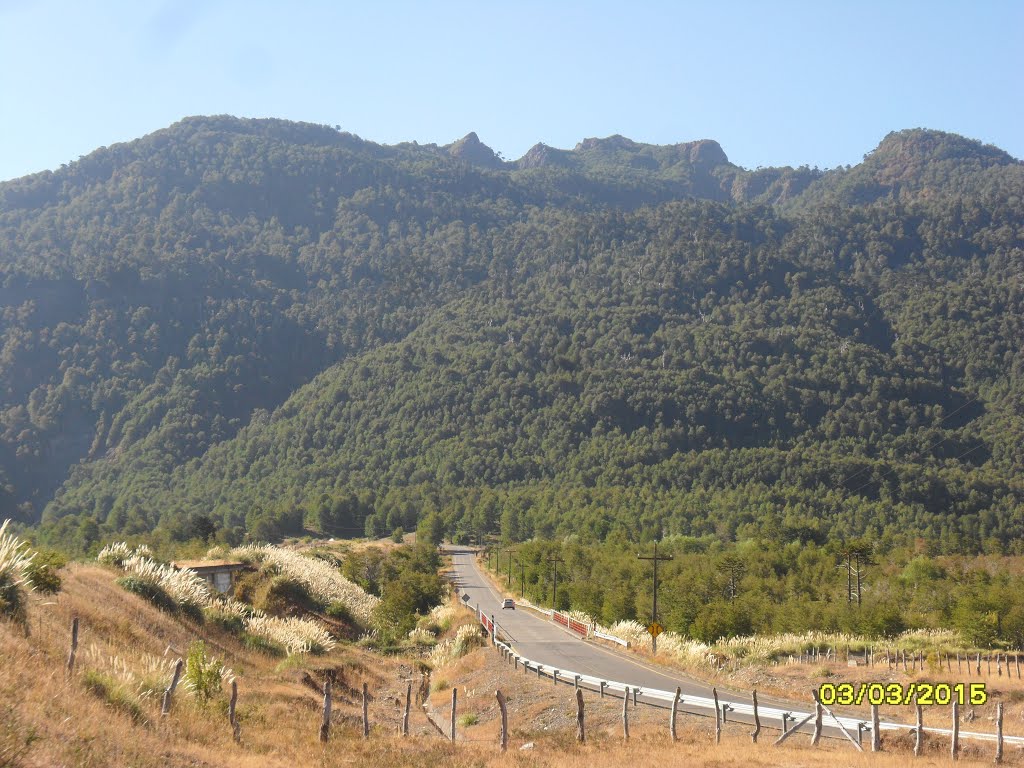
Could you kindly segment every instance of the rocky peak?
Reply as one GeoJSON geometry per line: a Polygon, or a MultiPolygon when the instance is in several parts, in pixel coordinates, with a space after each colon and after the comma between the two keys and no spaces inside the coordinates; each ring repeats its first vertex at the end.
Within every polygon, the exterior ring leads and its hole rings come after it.
{"type": "Polygon", "coordinates": [[[689,161],[692,165],[706,169],[729,163],[727,155],[718,143],[713,140],[702,140],[689,143],[689,161]]]}
{"type": "Polygon", "coordinates": [[[577,144],[573,151],[586,151],[590,150],[607,151],[616,151],[636,149],[639,145],[635,142],[621,135],[616,134],[605,138],[587,138],[577,144]]]}
{"type": "Polygon", "coordinates": [[[556,166],[565,167],[571,165],[566,150],[557,149],[542,143],[538,143],[531,147],[524,156],[517,161],[517,166],[522,169],[556,166]]]}
{"type": "Polygon", "coordinates": [[[499,169],[504,165],[491,148],[482,143],[475,132],[470,132],[463,138],[445,147],[451,156],[477,166],[493,169],[499,169]]]}

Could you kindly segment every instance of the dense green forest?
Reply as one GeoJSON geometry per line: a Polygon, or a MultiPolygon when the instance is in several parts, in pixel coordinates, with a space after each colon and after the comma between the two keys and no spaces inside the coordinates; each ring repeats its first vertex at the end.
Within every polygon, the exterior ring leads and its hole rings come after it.
{"type": "Polygon", "coordinates": [[[1016,552],[1024,533],[1024,165],[998,149],[950,134],[915,129],[891,134],[856,167],[831,169],[739,169],[712,140],[659,148],[618,137],[585,140],[571,151],[537,145],[518,161],[504,162],[472,134],[451,145],[375,145],[326,126],[217,117],[189,119],[139,140],[97,151],[61,169],[0,184],[0,384],[0,514],[37,526],[35,536],[52,545],[85,552],[111,536],[144,534],[173,541],[271,539],[308,530],[338,537],[416,529],[425,519],[456,540],[496,534],[511,542],[546,537],[643,542],[670,536],[828,546],[866,536],[879,551],[925,542],[936,553],[1016,552]]]}
{"type": "MultiPolygon", "coordinates": [[[[1024,581],[1019,558],[937,555],[925,542],[889,547],[878,554],[879,543],[866,539],[834,539],[823,545],[777,537],[746,538],[729,543],[710,533],[701,537],[672,535],[661,540],[657,554],[673,559],[659,563],[659,620],[668,630],[709,643],[726,637],[822,631],[877,638],[914,630],[958,630],[963,646],[1024,648],[1024,581]]],[[[506,547],[494,546],[485,560],[504,587],[538,604],[582,611],[607,624],[628,619],[648,624],[652,610],[653,573],[650,561],[641,561],[636,555],[652,556],[653,547],[633,544],[617,534],[600,543],[585,543],[577,539],[533,540],[506,547]],[[552,559],[559,561],[556,599],[552,559]]]]}

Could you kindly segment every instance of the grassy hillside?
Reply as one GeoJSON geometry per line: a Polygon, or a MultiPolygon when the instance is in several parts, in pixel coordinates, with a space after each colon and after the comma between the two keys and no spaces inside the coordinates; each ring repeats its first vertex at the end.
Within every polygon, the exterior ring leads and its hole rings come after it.
{"type": "MultiPolygon", "coordinates": [[[[0,619],[0,764],[14,768],[50,766],[238,766],[347,765],[353,761],[404,766],[469,765],[608,766],[639,760],[683,760],[692,765],[745,766],[749,764],[819,766],[836,764],[884,768],[908,759],[907,739],[888,739],[885,754],[857,756],[846,743],[825,741],[815,750],[795,738],[781,748],[772,748],[769,730],[753,748],[745,726],[727,724],[721,745],[715,745],[711,725],[706,718],[681,717],[678,744],[668,742],[663,711],[642,708],[632,713],[631,742],[622,744],[619,702],[587,697],[588,741],[583,747],[574,743],[572,687],[553,687],[512,671],[487,647],[437,669],[430,706],[436,720],[443,723],[451,684],[459,687],[461,737],[455,745],[440,736],[417,705],[413,708],[410,739],[397,737],[406,680],[418,677],[414,659],[374,655],[350,645],[323,656],[287,663],[241,646],[232,635],[170,615],[116,585],[111,570],[78,564],[63,571],[64,589],[57,595],[30,598],[26,627],[0,619]],[[239,688],[240,743],[234,743],[226,715],[227,695],[223,689],[204,703],[181,685],[168,718],[159,716],[160,694],[169,677],[169,663],[200,638],[209,654],[231,669],[239,688]],[[503,757],[497,749],[493,686],[509,692],[512,728],[511,751],[503,757]],[[318,741],[321,696],[317,689],[328,676],[335,681],[331,741],[325,746],[318,741]],[[75,675],[64,677],[71,617],[80,617],[81,634],[75,675]],[[360,732],[362,682],[370,687],[371,736],[365,741],[360,732]]],[[[992,747],[966,744],[962,765],[989,764],[992,747]]],[[[948,763],[945,745],[930,739],[921,766],[948,763]]]]}

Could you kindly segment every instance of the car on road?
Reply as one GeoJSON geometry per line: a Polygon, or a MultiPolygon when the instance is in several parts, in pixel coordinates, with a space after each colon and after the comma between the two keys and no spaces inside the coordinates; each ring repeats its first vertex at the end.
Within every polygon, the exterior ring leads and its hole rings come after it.
{"type": "Polygon", "coordinates": [[[502,609],[510,609],[515,610],[515,604],[514,600],[510,598],[505,598],[502,603],[502,609]]]}

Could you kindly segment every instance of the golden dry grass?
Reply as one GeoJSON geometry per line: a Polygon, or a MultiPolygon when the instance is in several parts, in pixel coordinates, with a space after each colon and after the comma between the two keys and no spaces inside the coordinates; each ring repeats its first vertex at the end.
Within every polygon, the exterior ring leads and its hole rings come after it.
{"type": "MultiPolygon", "coordinates": [[[[479,715],[479,724],[461,730],[459,743],[449,744],[428,725],[421,710],[413,710],[413,738],[396,737],[405,679],[416,676],[413,660],[377,657],[349,646],[323,656],[285,663],[241,647],[230,635],[165,614],[114,584],[114,574],[95,566],[72,566],[65,574],[65,590],[57,596],[32,596],[29,609],[29,637],[18,625],[0,621],[0,765],[21,768],[49,766],[239,766],[326,766],[360,764],[371,766],[578,766],[592,768],[652,763],[709,766],[892,766],[909,758],[905,748],[880,755],[857,756],[849,746],[834,741],[812,750],[804,737],[791,746],[751,745],[743,727],[729,726],[721,745],[716,745],[706,720],[684,719],[678,744],[669,744],[659,713],[637,714],[630,743],[622,744],[614,702],[588,701],[589,744],[578,746],[571,728],[540,725],[571,720],[571,690],[518,677],[495,663],[492,650],[480,649],[437,675],[448,675],[465,695],[463,712],[479,715]],[[147,659],[181,656],[195,637],[204,638],[210,651],[236,672],[239,682],[242,744],[234,745],[225,715],[226,695],[220,695],[204,709],[181,690],[170,718],[160,719],[158,695],[141,698],[137,717],[88,690],[83,680],[92,666],[103,667],[105,658],[118,657],[125,666],[143,668],[147,659]],[[497,726],[491,703],[495,684],[514,692],[519,701],[512,727],[512,751],[502,756],[496,749],[497,726]],[[320,700],[316,687],[328,672],[337,676],[333,738],[326,748],[317,741],[320,700]],[[71,620],[77,614],[82,626],[78,673],[67,681],[63,672],[71,620]],[[375,727],[368,741],[358,736],[359,693],[364,679],[371,689],[370,717],[375,727]],[[523,743],[534,743],[534,749],[521,751],[523,743]]],[[[991,762],[990,745],[964,756],[963,766],[991,762]]],[[[923,766],[948,763],[943,745],[935,745],[935,752],[915,762],[923,766]]],[[[439,691],[433,704],[443,710],[447,696],[439,691]]],[[[1008,763],[1021,762],[1017,752],[1007,749],[1008,763]]]]}

